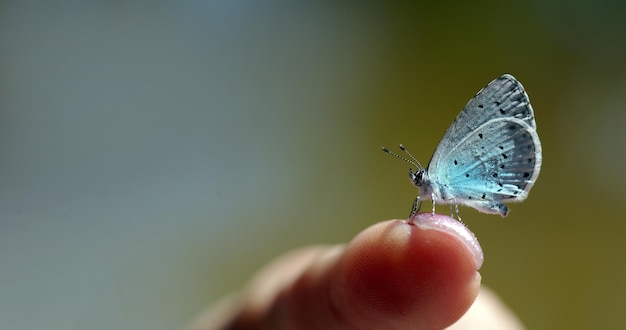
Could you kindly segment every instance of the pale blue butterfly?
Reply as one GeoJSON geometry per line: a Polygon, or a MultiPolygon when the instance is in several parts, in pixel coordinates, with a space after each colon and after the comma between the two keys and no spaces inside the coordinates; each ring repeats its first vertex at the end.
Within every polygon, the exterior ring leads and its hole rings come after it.
{"type": "Polygon", "coordinates": [[[528,97],[523,87],[512,75],[505,74],[491,82],[473,97],[454,120],[437,147],[426,169],[400,144],[400,148],[408,155],[410,159],[402,157],[383,147],[384,151],[408,162],[418,168],[409,172],[411,181],[418,188],[419,194],[413,205],[411,216],[418,211],[423,200],[432,200],[434,213],[436,203],[455,205],[458,218],[458,204],[472,207],[484,213],[499,214],[504,218],[508,213],[508,208],[502,202],[521,202],[525,200],[540,172],[542,160],[541,144],[537,133],[533,110],[528,97]]]}

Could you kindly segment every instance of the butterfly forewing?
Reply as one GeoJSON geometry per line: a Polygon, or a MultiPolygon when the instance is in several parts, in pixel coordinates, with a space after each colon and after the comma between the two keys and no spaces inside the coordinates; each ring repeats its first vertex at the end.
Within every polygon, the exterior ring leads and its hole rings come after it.
{"type": "Polygon", "coordinates": [[[536,130],[536,126],[533,111],[530,105],[528,97],[521,84],[512,75],[506,74],[491,82],[473,97],[455,119],[453,123],[446,132],[440,143],[434,153],[429,164],[429,171],[433,168],[438,167],[440,162],[443,158],[454,150],[458,150],[458,145],[479,127],[487,122],[496,118],[515,118],[524,121],[531,129],[536,130]]]}

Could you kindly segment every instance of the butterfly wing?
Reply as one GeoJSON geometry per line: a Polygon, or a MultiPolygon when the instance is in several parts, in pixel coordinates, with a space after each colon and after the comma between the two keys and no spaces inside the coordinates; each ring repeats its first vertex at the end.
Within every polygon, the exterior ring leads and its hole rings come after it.
{"type": "Polygon", "coordinates": [[[441,192],[441,198],[474,207],[484,212],[506,214],[506,209],[500,201],[517,202],[524,200],[539,174],[541,165],[541,145],[536,130],[533,111],[523,87],[513,76],[505,74],[482,89],[466,106],[457,117],[442,139],[429,164],[428,173],[441,192]]]}

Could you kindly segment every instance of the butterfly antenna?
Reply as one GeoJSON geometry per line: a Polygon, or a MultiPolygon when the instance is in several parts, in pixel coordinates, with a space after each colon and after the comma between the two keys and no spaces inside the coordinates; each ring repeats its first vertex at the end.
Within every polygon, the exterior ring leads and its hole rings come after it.
{"type": "Polygon", "coordinates": [[[418,169],[422,169],[421,163],[401,144],[400,143],[399,148],[407,154],[410,158],[418,167],[418,169]]]}
{"type": "Polygon", "coordinates": [[[384,147],[381,147],[382,150],[387,153],[410,164],[414,166],[418,169],[422,169],[421,165],[411,154],[406,151],[402,145],[399,147],[409,155],[410,159],[409,159],[391,151],[384,147]]]}

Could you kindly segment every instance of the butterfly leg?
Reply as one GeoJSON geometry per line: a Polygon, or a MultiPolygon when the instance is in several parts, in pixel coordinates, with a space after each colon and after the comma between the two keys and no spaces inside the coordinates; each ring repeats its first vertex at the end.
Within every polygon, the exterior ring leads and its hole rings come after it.
{"type": "Polygon", "coordinates": [[[465,224],[462,220],[460,216],[458,204],[455,201],[455,209],[458,221],[462,223],[463,224],[465,224]]]}
{"type": "Polygon", "coordinates": [[[409,219],[421,209],[421,205],[422,203],[420,199],[420,196],[418,196],[414,201],[412,207],[410,215],[409,214],[409,219]]]}
{"type": "Polygon", "coordinates": [[[458,204],[456,201],[456,199],[453,199],[454,202],[449,204],[450,208],[450,213],[452,218],[455,218],[455,214],[456,214],[456,218],[459,222],[463,223],[463,222],[460,216],[458,204]],[[454,213],[453,210],[453,204],[454,206],[454,213]]]}
{"type": "Polygon", "coordinates": [[[434,193],[431,193],[432,209],[432,214],[434,217],[435,213],[435,203],[436,205],[435,200],[434,193]]]}

